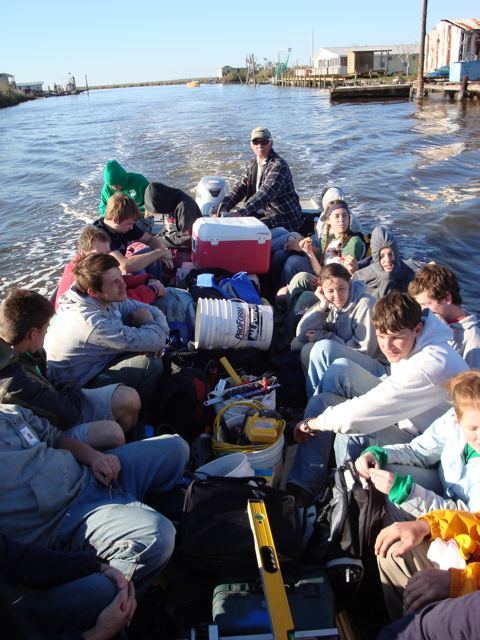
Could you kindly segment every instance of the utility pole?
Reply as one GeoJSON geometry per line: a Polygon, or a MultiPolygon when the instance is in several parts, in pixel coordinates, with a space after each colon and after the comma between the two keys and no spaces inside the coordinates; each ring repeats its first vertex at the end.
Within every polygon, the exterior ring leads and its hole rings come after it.
{"type": "Polygon", "coordinates": [[[418,70],[417,81],[417,100],[422,100],[424,96],[424,85],[423,76],[424,68],[425,48],[426,26],[427,10],[428,0],[423,0],[422,16],[420,41],[419,52],[418,70]]]}

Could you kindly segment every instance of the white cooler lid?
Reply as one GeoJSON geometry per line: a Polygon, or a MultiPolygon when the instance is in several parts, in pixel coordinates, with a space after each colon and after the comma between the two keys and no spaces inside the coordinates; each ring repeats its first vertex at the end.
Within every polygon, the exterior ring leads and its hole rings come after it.
{"type": "Polygon", "coordinates": [[[227,241],[255,240],[263,244],[271,239],[271,233],[269,228],[262,222],[254,217],[233,217],[217,218],[203,217],[198,219],[193,223],[192,235],[200,240],[212,242],[227,241]]]}

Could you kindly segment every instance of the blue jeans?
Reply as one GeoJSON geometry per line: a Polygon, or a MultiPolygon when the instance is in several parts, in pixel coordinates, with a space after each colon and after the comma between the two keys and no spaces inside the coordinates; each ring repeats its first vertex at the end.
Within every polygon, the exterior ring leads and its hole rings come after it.
{"type": "Polygon", "coordinates": [[[286,241],[291,232],[286,229],[282,227],[277,227],[270,229],[271,233],[271,253],[273,253],[280,249],[284,250],[283,249],[286,241]]]}
{"type": "Polygon", "coordinates": [[[374,377],[378,379],[389,373],[389,367],[368,355],[332,339],[324,339],[315,343],[310,352],[310,356],[307,379],[307,395],[310,399],[312,395],[324,392],[337,393],[348,398],[364,394],[366,384],[369,391],[374,385],[374,377]]]}
{"type": "MultiPolygon", "coordinates": [[[[316,498],[322,494],[329,478],[329,463],[335,434],[326,431],[322,432],[319,431],[305,443],[298,444],[293,464],[289,475],[288,482],[299,486],[308,491],[316,498]]],[[[346,399],[336,395],[323,393],[312,397],[309,401],[304,413],[304,419],[316,417],[322,413],[327,407],[339,404],[346,399]]]]}
{"type": "Polygon", "coordinates": [[[93,627],[99,614],[113,600],[117,593],[117,589],[115,583],[107,577],[97,573],[45,589],[19,589],[12,587],[12,593],[15,598],[11,605],[15,614],[21,619],[25,618],[33,624],[34,628],[49,637],[60,634],[85,631],[93,627]]]}
{"type": "Polygon", "coordinates": [[[91,473],[90,481],[73,501],[60,523],[55,547],[65,550],[81,550],[92,546],[99,556],[121,571],[129,579],[133,579],[137,593],[141,595],[169,560],[174,547],[175,531],[172,523],[159,513],[141,502],[146,493],[161,493],[169,490],[182,479],[189,455],[188,445],[177,435],[168,435],[128,444],[110,451],[119,458],[122,467],[117,480],[110,489],[99,484],[91,473]]]}
{"type": "Polygon", "coordinates": [[[302,255],[292,254],[284,249],[285,244],[291,232],[281,227],[271,229],[272,236],[271,245],[271,260],[270,273],[272,274],[275,285],[278,288],[289,283],[293,276],[301,272],[313,273],[310,260],[307,255],[302,255]]]}

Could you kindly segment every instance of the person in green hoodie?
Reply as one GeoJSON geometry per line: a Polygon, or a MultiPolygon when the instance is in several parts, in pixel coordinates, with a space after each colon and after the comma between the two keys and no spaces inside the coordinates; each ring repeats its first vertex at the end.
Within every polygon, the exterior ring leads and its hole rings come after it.
{"type": "Polygon", "coordinates": [[[101,217],[104,216],[108,199],[112,195],[117,191],[124,193],[134,200],[142,211],[144,210],[144,193],[150,182],[141,173],[128,172],[115,160],[109,160],[106,164],[103,172],[104,180],[99,208],[101,217]]]}

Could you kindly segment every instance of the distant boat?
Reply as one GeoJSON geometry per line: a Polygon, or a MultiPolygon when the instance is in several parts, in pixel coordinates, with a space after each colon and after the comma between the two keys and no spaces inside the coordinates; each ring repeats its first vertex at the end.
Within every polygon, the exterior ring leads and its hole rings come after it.
{"type": "Polygon", "coordinates": [[[194,87],[199,87],[201,83],[197,80],[193,80],[186,83],[186,86],[191,88],[194,87]]]}

